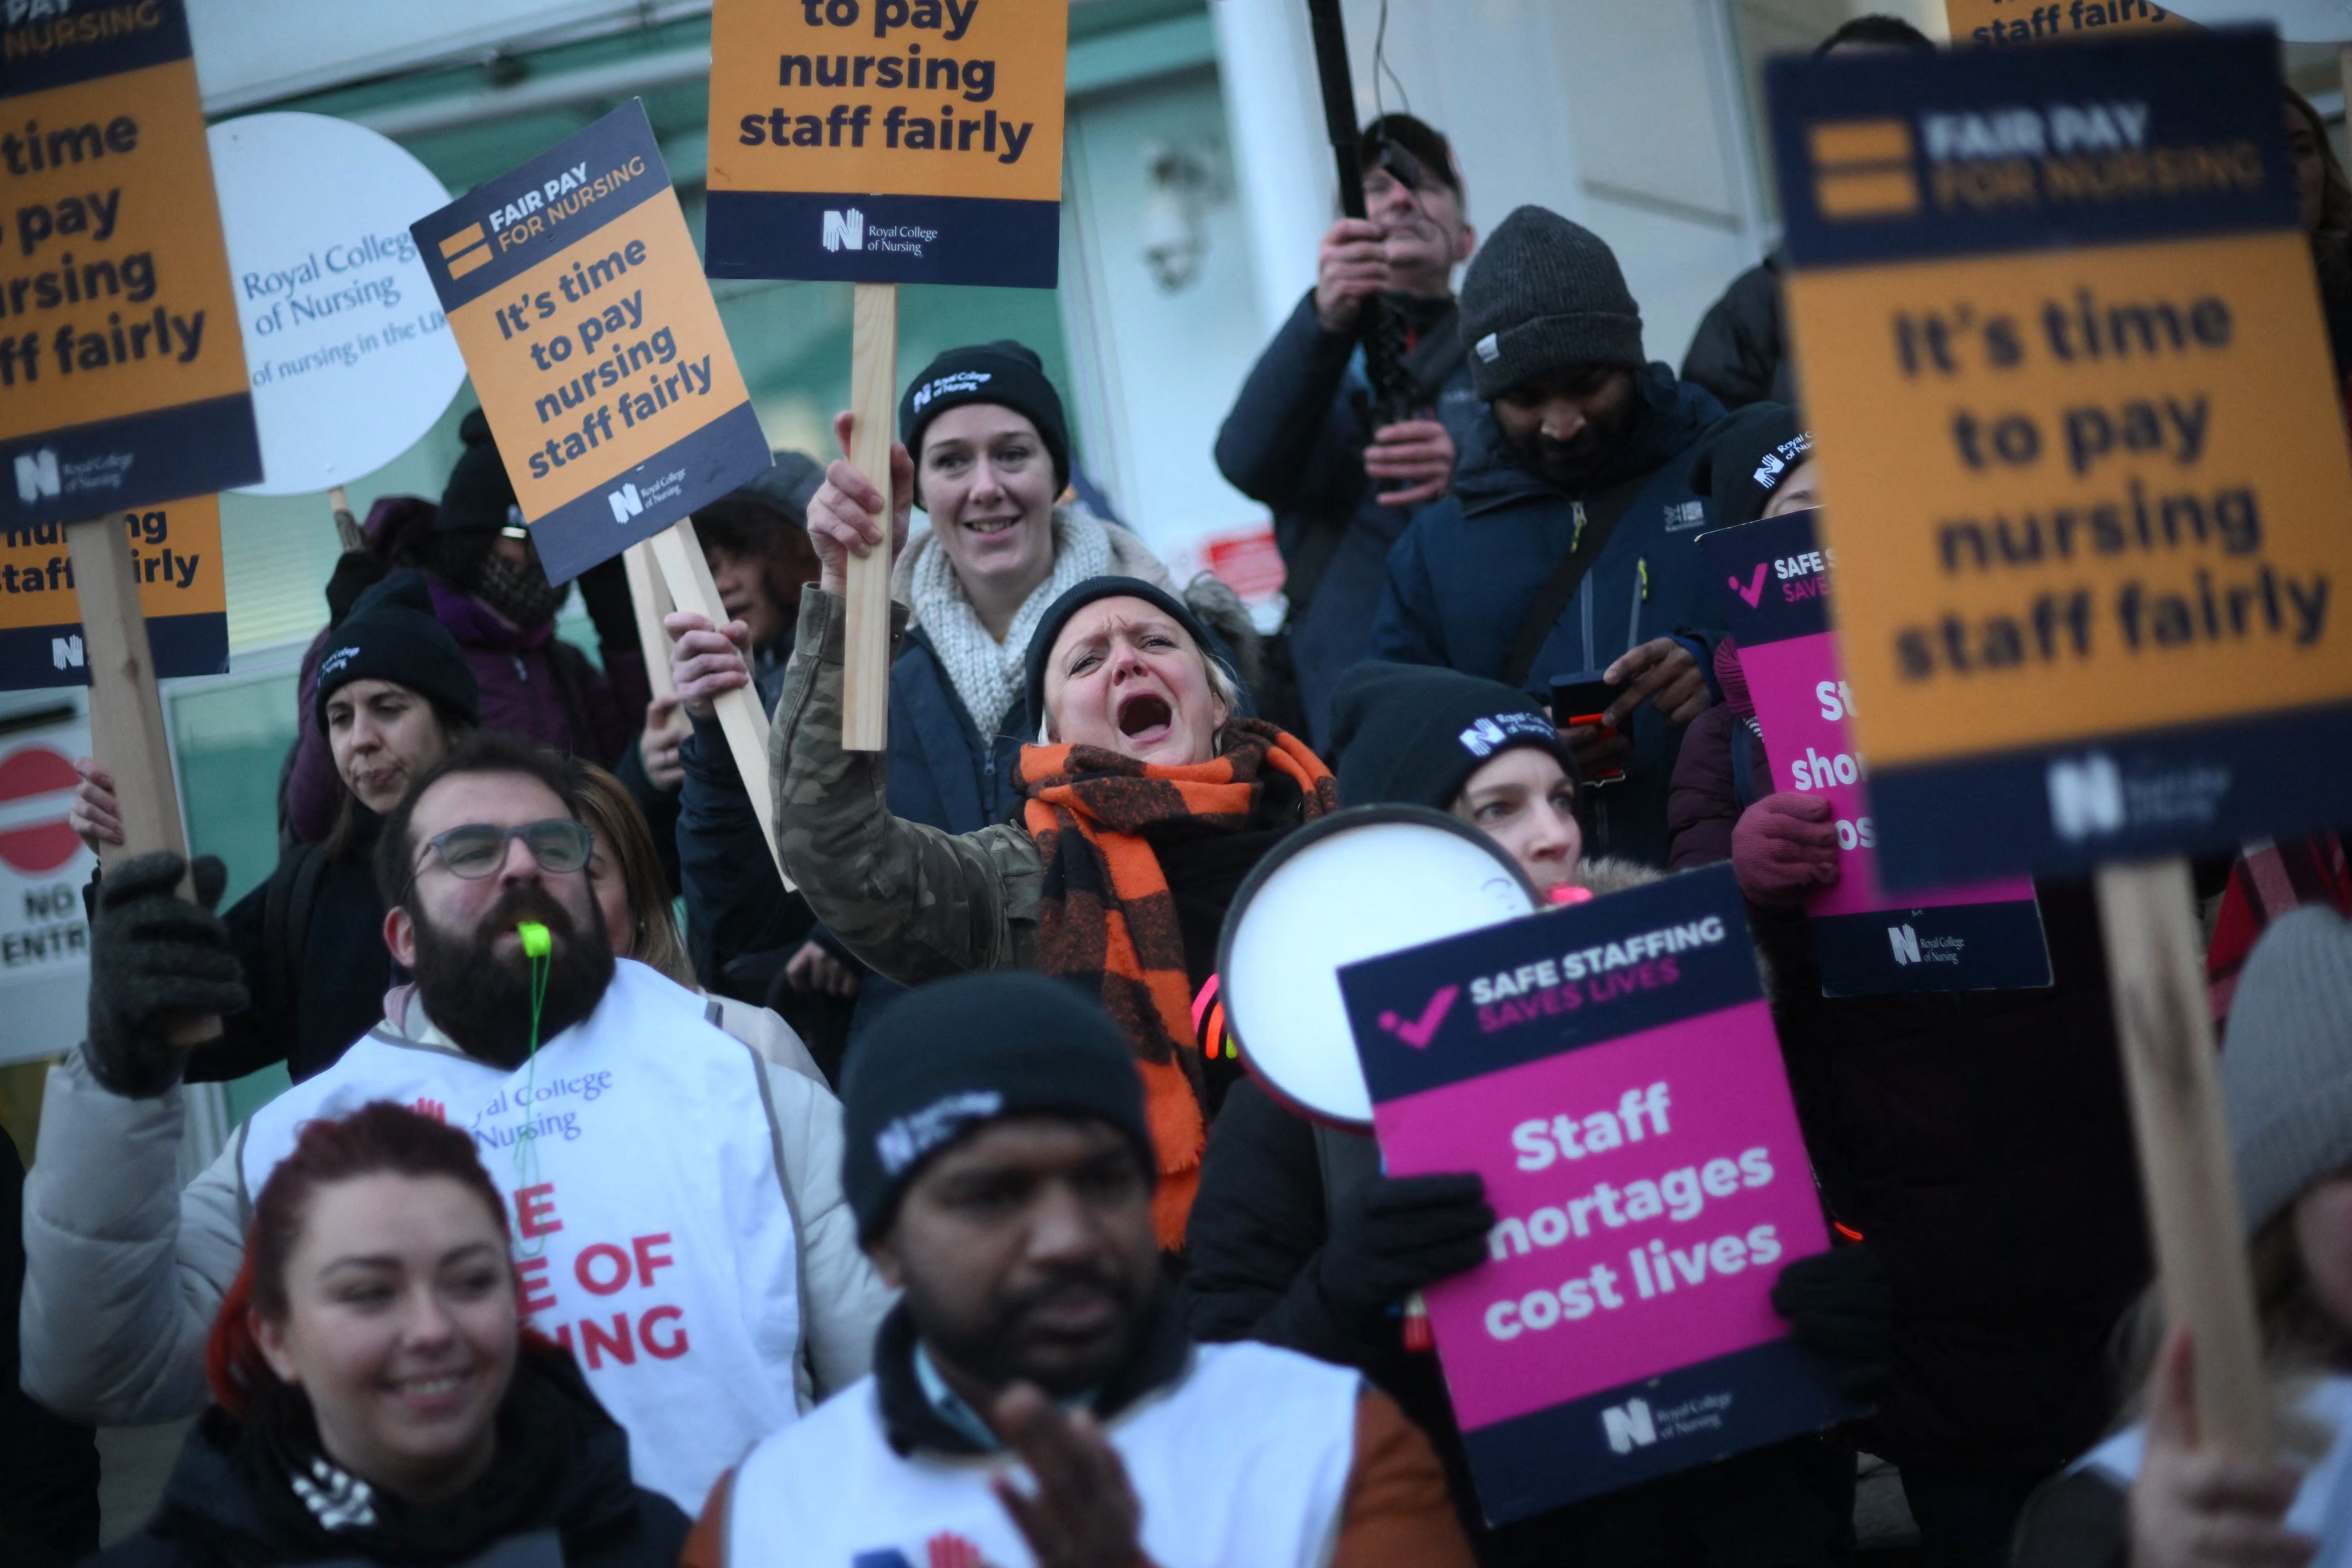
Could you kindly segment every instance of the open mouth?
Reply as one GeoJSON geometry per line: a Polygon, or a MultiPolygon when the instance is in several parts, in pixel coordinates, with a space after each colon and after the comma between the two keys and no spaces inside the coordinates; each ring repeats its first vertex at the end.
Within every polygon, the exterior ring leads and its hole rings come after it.
{"type": "Polygon", "coordinates": [[[1145,691],[1132,694],[1120,702],[1116,715],[1120,734],[1130,738],[1139,737],[1167,728],[1172,721],[1172,710],[1167,700],[1157,693],[1145,691]]]}
{"type": "Polygon", "coordinates": [[[1011,530],[1022,521],[1018,515],[998,518],[968,518],[963,521],[962,527],[968,531],[983,536],[992,536],[1011,530]]]}

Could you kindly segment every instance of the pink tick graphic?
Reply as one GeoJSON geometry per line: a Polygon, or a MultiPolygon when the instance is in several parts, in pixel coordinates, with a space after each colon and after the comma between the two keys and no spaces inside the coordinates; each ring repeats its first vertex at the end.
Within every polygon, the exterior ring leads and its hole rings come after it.
{"type": "Polygon", "coordinates": [[[1407,1021],[1392,1011],[1383,1011],[1378,1020],[1382,1027],[1415,1049],[1426,1049],[1459,994],[1459,987],[1448,985],[1434,994],[1417,1019],[1407,1021]]]}

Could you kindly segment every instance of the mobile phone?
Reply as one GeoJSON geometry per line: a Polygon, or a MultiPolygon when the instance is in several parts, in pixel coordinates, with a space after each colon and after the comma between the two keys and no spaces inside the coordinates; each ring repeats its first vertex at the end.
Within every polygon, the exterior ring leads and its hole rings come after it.
{"type": "MultiPolygon", "coordinates": [[[[1620,687],[1605,680],[1598,670],[1556,676],[1551,683],[1553,721],[1562,730],[1581,724],[1600,726],[1605,737],[1615,737],[1618,729],[1603,724],[1601,716],[1620,694],[1620,687]]],[[[1601,788],[1622,781],[1626,775],[1622,767],[1599,772],[1583,781],[1588,788],[1601,788]]]]}

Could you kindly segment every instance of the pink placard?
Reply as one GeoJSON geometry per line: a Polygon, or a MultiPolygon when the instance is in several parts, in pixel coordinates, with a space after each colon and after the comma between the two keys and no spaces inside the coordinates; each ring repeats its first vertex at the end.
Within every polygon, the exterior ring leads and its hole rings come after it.
{"type": "Polygon", "coordinates": [[[1851,696],[1838,673],[1836,632],[1827,632],[1738,649],[1738,655],[1770,758],[1773,790],[1793,790],[1822,796],[1832,802],[1838,825],[1840,880],[1811,901],[1806,911],[1815,917],[2034,899],[2031,878],[2016,877],[1894,894],[1882,886],[1863,762],[1850,735],[1851,696]]]}
{"type": "Polygon", "coordinates": [[[1389,1171],[1398,1175],[1476,1170],[1498,1218],[1486,1263],[1424,1292],[1460,1425],[1475,1428],[1786,1336],[1786,1325],[1769,1306],[1769,1287],[1787,1260],[1825,1249],[1828,1240],[1766,1004],[1759,999],[1378,1104],[1374,1119],[1389,1171]]]}

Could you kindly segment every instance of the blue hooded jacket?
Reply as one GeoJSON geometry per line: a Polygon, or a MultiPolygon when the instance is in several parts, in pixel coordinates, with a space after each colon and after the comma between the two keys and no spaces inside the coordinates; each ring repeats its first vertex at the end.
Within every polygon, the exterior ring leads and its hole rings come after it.
{"type": "MultiPolygon", "coordinates": [[[[1440,665],[1490,679],[1510,681],[1509,655],[1525,615],[1557,563],[1574,546],[1580,502],[1518,462],[1490,416],[1479,422],[1460,458],[1452,495],[1421,512],[1390,553],[1386,588],[1372,635],[1372,657],[1440,665]]],[[[1589,486],[1586,495],[1646,474],[1527,674],[1526,688],[1548,703],[1553,677],[1605,668],[1632,647],[1661,635],[1684,641],[1708,673],[1716,600],[1705,580],[1694,540],[1707,525],[1707,505],[1691,489],[1690,476],[1700,435],[1724,411],[1713,395],[1654,362],[1636,378],[1641,411],[1625,445],[1589,486]]],[[[1645,704],[1633,720],[1633,756],[1623,783],[1591,794],[1587,850],[1663,866],[1667,857],[1666,799],[1682,732],[1645,704]]]]}

